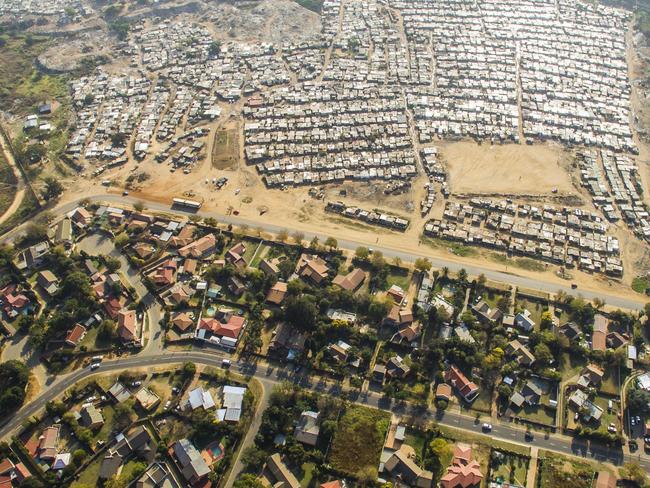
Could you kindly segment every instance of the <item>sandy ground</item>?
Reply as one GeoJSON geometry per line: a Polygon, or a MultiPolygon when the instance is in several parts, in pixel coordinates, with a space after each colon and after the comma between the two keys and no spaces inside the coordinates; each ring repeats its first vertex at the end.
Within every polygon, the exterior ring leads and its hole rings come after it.
{"type": "Polygon", "coordinates": [[[557,188],[559,193],[572,195],[575,191],[570,176],[564,168],[568,162],[569,154],[556,144],[532,145],[520,145],[514,144],[500,145],[480,144],[470,141],[441,144],[441,155],[448,167],[450,188],[453,193],[533,194],[550,194],[553,188],[557,188]]]}
{"type": "Polygon", "coordinates": [[[12,154],[7,148],[4,137],[0,136],[0,147],[3,152],[5,159],[12,169],[18,184],[16,192],[12,203],[0,217],[0,224],[3,223],[13,215],[19,208],[23,200],[25,192],[25,183],[17,167],[12,154]]]}

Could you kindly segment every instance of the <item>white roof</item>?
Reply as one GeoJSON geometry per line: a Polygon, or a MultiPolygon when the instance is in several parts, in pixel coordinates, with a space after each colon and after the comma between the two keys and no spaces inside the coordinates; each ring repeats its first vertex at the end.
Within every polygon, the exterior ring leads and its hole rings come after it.
{"type": "Polygon", "coordinates": [[[215,406],[215,403],[213,398],[209,391],[205,390],[199,387],[191,391],[190,391],[188,400],[192,410],[202,407],[206,410],[215,406]]]}

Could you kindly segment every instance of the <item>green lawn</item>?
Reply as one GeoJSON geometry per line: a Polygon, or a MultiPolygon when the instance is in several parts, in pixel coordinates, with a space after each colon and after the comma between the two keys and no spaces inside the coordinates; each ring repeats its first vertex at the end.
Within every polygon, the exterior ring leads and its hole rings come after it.
{"type": "Polygon", "coordinates": [[[636,292],[641,294],[645,294],[646,290],[650,289],[650,277],[646,276],[642,277],[640,276],[634,278],[631,285],[632,289],[636,292]]]}
{"type": "Polygon", "coordinates": [[[315,467],[315,464],[310,462],[311,463],[304,463],[301,468],[302,475],[299,481],[302,488],[306,488],[310,486],[313,478],[313,471],[315,467]]]}
{"type": "Polygon", "coordinates": [[[98,486],[99,474],[102,461],[102,457],[101,456],[94,461],[85,469],[81,473],[78,480],[74,481],[70,486],[70,488],[85,488],[89,486],[98,486]]]}
{"type": "Polygon", "coordinates": [[[565,381],[581,373],[585,366],[586,366],[587,362],[583,357],[569,354],[565,352],[566,353],[562,353],[560,360],[560,368],[559,370],[562,376],[562,380],[565,381]]]}
{"type": "Polygon", "coordinates": [[[548,309],[548,305],[544,303],[537,301],[530,300],[517,296],[515,304],[515,311],[516,313],[526,309],[530,312],[532,320],[536,323],[535,329],[538,330],[540,325],[542,313],[548,309]]]}
{"type": "Polygon", "coordinates": [[[410,273],[406,270],[400,271],[391,269],[391,270],[387,278],[387,289],[394,285],[396,285],[403,289],[406,293],[408,290],[410,282],[410,273]]]}
{"type": "Polygon", "coordinates": [[[415,450],[416,453],[423,457],[424,455],[427,439],[424,433],[418,430],[411,429],[407,429],[406,437],[404,442],[415,450]]]}
{"type": "Polygon", "coordinates": [[[529,462],[525,457],[517,456],[507,453],[494,450],[492,454],[491,480],[504,483],[513,483],[521,486],[525,486],[529,462]]]}
{"type": "Polygon", "coordinates": [[[114,411],[113,406],[107,405],[102,408],[102,415],[104,419],[104,424],[101,428],[97,433],[95,437],[95,441],[101,440],[106,442],[113,428],[114,411]]]}
{"type": "Polygon", "coordinates": [[[481,388],[479,394],[469,407],[466,409],[483,413],[490,414],[491,412],[492,395],[490,391],[484,388],[481,388]]]}
{"type": "Polygon", "coordinates": [[[385,412],[355,405],[348,408],[340,420],[332,443],[329,461],[335,469],[352,476],[363,470],[377,470],[381,451],[390,420],[390,414],[385,412]]]}

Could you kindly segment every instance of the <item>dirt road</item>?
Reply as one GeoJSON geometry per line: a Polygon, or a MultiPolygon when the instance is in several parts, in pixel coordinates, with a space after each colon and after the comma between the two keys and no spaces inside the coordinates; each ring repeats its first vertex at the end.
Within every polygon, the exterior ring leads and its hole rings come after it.
{"type": "Polygon", "coordinates": [[[0,133],[0,144],[5,158],[12,170],[18,183],[13,202],[0,218],[0,224],[4,223],[7,220],[18,210],[23,200],[25,192],[25,185],[12,154],[9,150],[7,142],[4,137],[0,133]]]}

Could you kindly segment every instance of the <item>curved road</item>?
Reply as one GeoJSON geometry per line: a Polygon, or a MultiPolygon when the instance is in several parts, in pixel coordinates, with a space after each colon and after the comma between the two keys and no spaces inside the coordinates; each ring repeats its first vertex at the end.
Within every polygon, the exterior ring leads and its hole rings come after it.
{"type": "Polygon", "coordinates": [[[12,170],[17,181],[16,192],[12,203],[0,217],[0,224],[4,223],[7,220],[18,210],[23,200],[25,193],[25,184],[21,174],[11,153],[8,149],[6,140],[0,131],[0,144],[5,160],[12,170]]]}
{"type": "MultiPolygon", "coordinates": [[[[537,290],[552,294],[563,291],[569,294],[578,294],[588,300],[602,299],[610,306],[633,310],[641,310],[648,300],[630,291],[629,296],[612,295],[591,291],[587,289],[574,290],[570,287],[525,276],[519,275],[513,272],[504,272],[486,269],[473,265],[463,264],[461,259],[457,261],[436,257],[431,253],[414,254],[390,248],[343,238],[337,239],[339,248],[353,251],[360,246],[370,246],[374,249],[381,252],[388,258],[398,258],[405,262],[414,262],[417,258],[425,257],[431,261],[434,268],[448,267],[452,272],[464,268],[470,276],[477,276],[482,273],[491,280],[510,284],[514,286],[537,290]]],[[[235,216],[223,215],[217,212],[207,211],[194,212],[177,209],[161,203],[143,200],[139,198],[110,194],[105,194],[88,197],[64,204],[54,209],[57,214],[62,215],[76,208],[82,200],[118,204],[133,204],[137,202],[142,202],[146,204],[147,208],[154,211],[187,216],[192,215],[197,215],[201,217],[212,217],[223,223],[235,225],[246,225],[251,228],[260,228],[267,232],[275,234],[287,230],[287,226],[266,222],[262,223],[235,216]]],[[[9,242],[19,235],[25,224],[13,229],[0,238],[0,243],[9,242]]],[[[309,241],[316,237],[322,242],[330,236],[312,232],[304,232],[305,239],[309,241]]]]}
{"type": "MultiPolygon", "coordinates": [[[[211,349],[209,353],[197,351],[167,352],[154,355],[140,355],[105,362],[94,372],[88,366],[63,376],[52,382],[42,394],[15,414],[0,430],[0,439],[5,438],[19,428],[25,419],[36,414],[49,401],[54,399],[76,383],[92,376],[134,368],[168,365],[190,361],[207,366],[220,367],[223,359],[230,356],[226,353],[211,349]]],[[[553,434],[547,437],[538,433],[534,440],[535,447],[564,454],[593,459],[600,462],[610,462],[618,465],[628,461],[638,461],[645,470],[650,470],[650,459],[642,454],[632,455],[624,455],[621,450],[610,449],[566,436],[553,434]]],[[[362,393],[352,400],[359,404],[393,412],[406,417],[415,416],[424,420],[434,420],[443,425],[471,432],[476,435],[481,433],[481,424],[475,417],[447,411],[441,415],[431,410],[395,401],[374,393],[362,393]]],[[[306,374],[297,375],[289,369],[270,365],[233,361],[233,367],[241,374],[253,377],[262,383],[266,391],[270,391],[275,384],[285,381],[290,381],[310,390],[335,396],[345,393],[339,384],[313,379],[306,374]]],[[[490,437],[517,444],[527,445],[524,438],[526,428],[509,422],[492,421],[493,427],[490,437]]]]}

